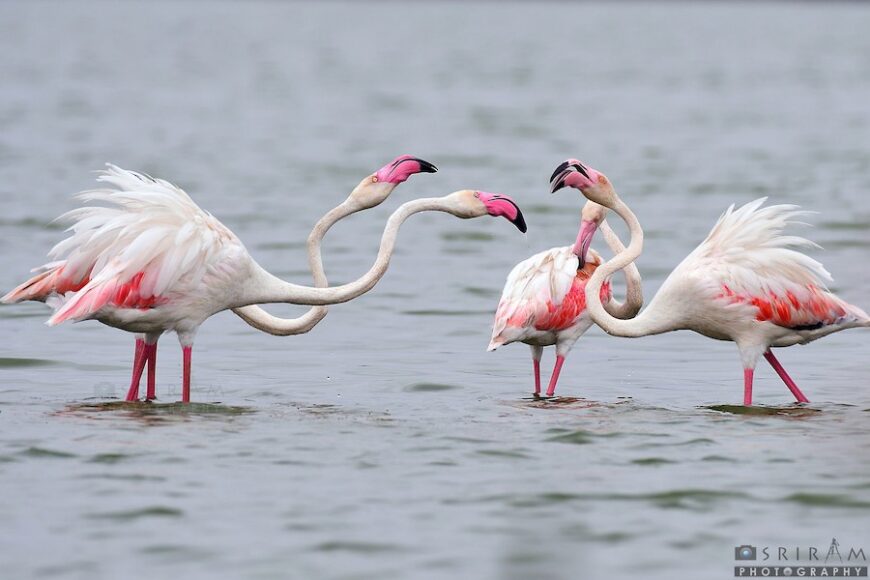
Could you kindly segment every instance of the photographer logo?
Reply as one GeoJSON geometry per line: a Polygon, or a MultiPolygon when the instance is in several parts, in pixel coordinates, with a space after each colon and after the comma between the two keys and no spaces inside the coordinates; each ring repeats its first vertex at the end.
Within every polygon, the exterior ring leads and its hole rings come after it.
{"type": "Polygon", "coordinates": [[[734,559],[738,563],[734,568],[734,576],[756,578],[795,577],[802,578],[832,577],[863,578],[868,577],[867,558],[863,547],[850,546],[841,550],[841,545],[834,537],[826,549],[813,546],[758,546],[745,544],[734,547],[734,559]]]}

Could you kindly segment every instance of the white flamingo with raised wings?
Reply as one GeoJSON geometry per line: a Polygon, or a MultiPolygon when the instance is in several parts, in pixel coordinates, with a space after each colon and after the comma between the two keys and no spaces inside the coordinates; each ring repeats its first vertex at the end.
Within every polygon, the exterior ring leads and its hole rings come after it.
{"type": "MultiPolygon", "coordinates": [[[[362,180],[343,202],[325,214],[317,223],[310,234],[307,243],[309,265],[312,271],[316,287],[328,287],[328,282],[321,259],[321,242],[326,233],[337,221],[356,212],[374,207],[386,200],[395,188],[417,172],[438,172],[433,164],[410,155],[402,155],[362,180]]],[[[3,300],[13,302],[26,300],[47,301],[54,306],[62,304],[66,294],[86,284],[85,276],[78,280],[68,274],[67,260],[60,260],[37,269],[45,271],[9,293],[3,300]]],[[[299,318],[285,319],[272,316],[257,305],[234,308],[234,312],[255,328],[276,335],[284,336],[308,332],[326,316],[328,309],[324,306],[315,306],[299,318]]],[[[126,399],[132,401],[137,400],[141,376],[147,361],[148,370],[146,400],[156,400],[156,362],[158,333],[136,335],[132,376],[126,399]]],[[[109,182],[120,190],[132,193],[143,191],[147,193],[156,187],[175,196],[177,187],[111,166],[99,180],[109,182]]],[[[75,257],[79,262],[84,261],[78,268],[90,272],[100,255],[98,250],[75,257]]],[[[155,208],[151,207],[143,213],[143,221],[134,221],[129,235],[137,235],[155,208]]],[[[112,215],[103,208],[87,208],[104,220],[110,220],[112,215]]],[[[122,230],[116,227],[102,234],[120,235],[122,230]]],[[[77,219],[76,215],[67,214],[57,220],[77,219]]],[[[106,240],[103,245],[124,244],[116,240],[106,240]]],[[[70,229],[80,228],[81,224],[75,224],[70,229]]],[[[64,250],[59,247],[49,254],[64,250]]],[[[114,190],[100,190],[102,194],[114,190]]]]}
{"type": "MultiPolygon", "coordinates": [[[[631,238],[628,248],[598,268],[586,286],[587,307],[594,322],[613,336],[638,337],[685,329],[719,340],[736,342],[744,368],[744,405],[751,405],[754,369],[760,356],[764,356],[800,403],[808,400],[775,357],[770,348],[804,344],[843,329],[870,326],[870,318],[863,310],[840,299],[826,288],[832,277],[819,262],[794,249],[816,245],[801,237],[783,235],[783,231],[793,218],[804,213],[794,205],[777,205],[762,207],[766,198],[750,202],[737,209],[732,205],[720,218],[704,241],[680,263],[665,281],[646,309],[632,320],[619,320],[609,315],[598,298],[601,287],[607,277],[636,260],[643,250],[643,233],[637,218],[619,197],[606,176],[573,158],[558,166],[550,182],[553,193],[566,185],[580,190],[586,198],[613,210],[628,224],[631,238]]],[[[595,233],[592,228],[586,235],[590,237],[595,233]]]]}
{"type": "MultiPolygon", "coordinates": [[[[58,260],[40,268],[41,272],[0,299],[3,303],[30,300],[48,301],[56,310],[47,323],[52,326],[70,320],[96,319],[107,325],[146,336],[153,345],[163,332],[176,331],[183,350],[183,376],[182,401],[189,402],[192,345],[198,328],[209,317],[223,310],[264,303],[286,303],[320,305],[346,302],[370,290],[387,270],[400,225],[411,215],[422,211],[441,211],[466,219],[487,215],[503,216],[525,232],[525,222],[517,205],[507,196],[463,189],[441,198],[424,198],[405,203],[388,219],[374,266],[356,281],[332,288],[315,288],[288,283],[267,272],[252,258],[240,240],[216,218],[199,208],[184,191],[165,181],[110,166],[99,179],[115,187],[79,194],[84,201],[100,201],[110,205],[76,208],[60,218],[72,222],[72,235],[54,247],[49,256],[58,260]]],[[[397,185],[379,185],[386,180],[376,174],[367,179],[377,188],[397,185]]],[[[373,193],[369,187],[356,192],[365,198],[373,193]]],[[[259,314],[242,312],[253,320],[259,314]]],[[[375,190],[376,197],[384,196],[382,190],[375,190]]],[[[143,366],[143,355],[137,363],[143,366]]]]}
{"type": "MultiPolygon", "coordinates": [[[[614,254],[623,251],[625,247],[604,219],[607,211],[602,205],[587,201],[582,210],[580,227],[575,245],[545,250],[517,264],[509,274],[496,312],[489,352],[512,342],[523,342],[531,347],[535,385],[534,396],[539,397],[541,392],[540,363],[544,346],[555,346],[556,360],[546,393],[547,398],[554,395],[564,361],[576,342],[594,324],[586,308],[585,287],[595,270],[602,262],[601,256],[590,247],[591,237],[586,236],[587,230],[597,228],[599,223],[606,242],[614,254]]],[[[636,315],[642,306],[641,278],[637,266],[633,263],[624,269],[626,280],[626,302],[621,303],[613,299],[609,279],[603,285],[600,293],[606,309],[617,318],[629,318],[636,315]]]]}

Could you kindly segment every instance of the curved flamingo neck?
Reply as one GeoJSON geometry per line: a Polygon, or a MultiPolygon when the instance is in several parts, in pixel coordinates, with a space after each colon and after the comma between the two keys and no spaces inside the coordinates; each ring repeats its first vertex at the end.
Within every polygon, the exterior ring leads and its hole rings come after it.
{"type": "MultiPolygon", "coordinates": [[[[233,309],[235,313],[251,326],[267,333],[280,336],[285,336],[306,333],[315,327],[328,313],[328,309],[324,306],[314,306],[300,317],[288,319],[272,315],[257,305],[251,305],[233,309]]],[[[307,249],[309,266],[312,271],[315,287],[322,288],[328,287],[328,280],[323,266],[321,250],[322,241],[326,234],[333,225],[342,219],[364,208],[349,198],[329,211],[317,222],[309,235],[307,242],[307,249]]]]}
{"type": "MultiPolygon", "coordinates": [[[[643,303],[642,282],[640,272],[633,260],[629,265],[622,270],[626,284],[626,299],[624,303],[612,298],[604,307],[609,314],[620,319],[627,319],[636,316],[642,307],[643,303]]],[[[600,225],[600,229],[607,245],[615,255],[627,249],[605,219],[600,225]]]]}
{"type": "Polygon", "coordinates": [[[635,214],[617,197],[608,207],[614,211],[627,223],[630,233],[630,245],[607,262],[598,267],[587,284],[585,292],[587,307],[593,321],[609,334],[624,337],[637,337],[660,333],[670,330],[658,317],[654,309],[648,308],[631,320],[621,320],[610,315],[603,306],[600,299],[600,290],[603,283],[610,275],[632,263],[641,254],[643,247],[643,232],[635,214]]]}
{"type": "Polygon", "coordinates": [[[451,205],[442,198],[422,198],[407,202],[399,207],[389,218],[382,235],[379,251],[375,262],[368,272],[353,282],[339,286],[326,288],[315,288],[288,283],[262,269],[258,264],[253,263],[255,270],[247,283],[241,299],[243,304],[274,303],[284,302],[297,304],[322,305],[347,302],[369,291],[383,276],[388,268],[400,227],[405,220],[413,214],[425,211],[441,211],[457,215],[451,205]]]}

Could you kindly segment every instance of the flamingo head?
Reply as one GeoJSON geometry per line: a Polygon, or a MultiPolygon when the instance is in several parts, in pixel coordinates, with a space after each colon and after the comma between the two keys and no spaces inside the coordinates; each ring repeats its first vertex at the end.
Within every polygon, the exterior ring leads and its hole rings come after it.
{"type": "Polygon", "coordinates": [[[437,172],[437,167],[430,162],[408,155],[402,155],[372,174],[363,179],[350,195],[364,210],[377,206],[387,198],[397,186],[407,180],[411,175],[422,172],[431,173],[437,172]]]}
{"type": "Polygon", "coordinates": [[[448,203],[450,213],[464,219],[480,217],[486,215],[505,218],[512,223],[524,234],[527,230],[527,226],[520,208],[510,197],[499,194],[473,190],[460,190],[449,195],[444,198],[448,203]]]}
{"type": "Polygon", "coordinates": [[[601,205],[611,207],[615,202],[617,197],[610,182],[606,176],[597,170],[585,166],[577,159],[568,159],[557,167],[551,177],[551,194],[567,186],[580,190],[586,198],[601,205]]]}
{"type": "Polygon", "coordinates": [[[579,261],[578,269],[582,269],[585,266],[593,237],[599,226],[606,216],[607,208],[590,200],[588,200],[581,211],[581,224],[573,250],[579,261]]]}

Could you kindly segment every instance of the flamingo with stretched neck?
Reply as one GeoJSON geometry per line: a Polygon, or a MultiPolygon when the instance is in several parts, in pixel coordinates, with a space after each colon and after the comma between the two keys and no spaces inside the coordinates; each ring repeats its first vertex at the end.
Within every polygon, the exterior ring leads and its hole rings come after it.
{"type": "MultiPolygon", "coordinates": [[[[773,354],[771,348],[807,343],[844,329],[870,326],[870,318],[863,310],[840,299],[826,288],[832,277],[819,262],[794,249],[816,245],[801,237],[783,235],[783,231],[793,218],[804,213],[792,204],[762,207],[766,198],[750,202],[737,209],[732,205],[720,218],[704,241],[675,268],[646,308],[632,320],[619,320],[609,315],[598,297],[606,278],[637,259],[643,248],[643,232],[635,215],[619,197],[606,175],[570,158],[556,168],[551,180],[552,193],[566,186],[578,189],[587,199],[614,210],[628,225],[631,237],[628,248],[598,268],[586,286],[586,302],[592,320],[613,336],[638,337],[685,329],[719,340],[729,340],[736,343],[744,367],[744,406],[752,405],[753,376],[758,359],[763,355],[799,402],[810,402],[773,354]]],[[[590,239],[595,232],[592,227],[585,235],[590,239]]]]}
{"type": "MultiPolygon", "coordinates": [[[[544,347],[555,345],[556,360],[546,393],[547,398],[554,396],[556,387],[565,359],[578,339],[591,327],[592,321],[586,308],[585,288],[590,278],[602,261],[601,256],[590,247],[591,238],[584,235],[591,229],[597,229],[599,222],[607,244],[615,254],[626,249],[604,219],[607,209],[588,200],[581,212],[581,223],[576,243],[572,246],[553,248],[539,253],[517,264],[509,274],[496,311],[489,351],[513,342],[523,342],[531,347],[535,385],[534,396],[539,397],[541,392],[540,361],[544,347]]],[[[624,269],[627,291],[625,303],[613,300],[609,280],[605,281],[600,293],[606,309],[617,318],[629,318],[637,314],[642,305],[641,279],[637,268],[633,263],[624,269]]]]}
{"type": "MultiPolygon", "coordinates": [[[[309,235],[306,245],[309,265],[312,272],[316,287],[328,287],[328,281],[322,263],[321,246],[324,236],[335,223],[355,213],[378,206],[386,200],[395,188],[414,174],[423,172],[433,173],[438,171],[432,163],[407,154],[398,157],[374,173],[362,179],[343,202],[325,214],[316,224],[309,235]]],[[[273,316],[258,306],[252,305],[233,309],[235,313],[253,327],[277,336],[286,336],[308,333],[328,314],[328,307],[316,305],[300,317],[288,319],[273,316]]],[[[137,337],[131,383],[126,398],[127,402],[138,400],[139,384],[144,364],[147,359],[148,372],[146,400],[156,400],[155,380],[157,343],[159,336],[137,337]]]]}
{"type": "MultiPolygon", "coordinates": [[[[346,302],[369,291],[386,272],[401,224],[412,214],[424,211],[440,211],[465,219],[488,215],[505,217],[523,231],[527,228],[518,206],[508,196],[464,189],[440,198],[424,198],[405,203],[388,219],[375,264],[358,280],[338,287],[318,288],[291,284],[267,272],[253,259],[239,239],[216,218],[199,208],[184,191],[165,181],[110,166],[99,179],[115,187],[80,194],[83,201],[102,201],[110,207],[85,206],[66,213],[61,219],[73,222],[71,236],[54,247],[50,256],[67,259],[46,264],[40,273],[3,297],[0,301],[47,300],[57,309],[48,321],[51,326],[70,320],[94,319],[122,330],[157,337],[168,331],[176,331],[183,350],[183,373],[182,402],[189,402],[192,346],[201,323],[219,311],[264,303],[284,303],[319,305],[346,302]]],[[[258,321],[267,327],[271,322],[263,317],[258,321]]]]}
{"type": "MultiPolygon", "coordinates": [[[[408,179],[411,175],[422,172],[431,173],[437,172],[437,167],[431,163],[410,155],[401,155],[374,173],[362,179],[345,200],[325,214],[315,225],[308,237],[307,248],[309,266],[312,271],[316,287],[329,287],[322,261],[321,246],[324,236],[335,223],[355,213],[378,206],[385,201],[396,187],[408,179]]],[[[315,306],[300,317],[287,319],[272,315],[256,305],[251,305],[234,309],[232,311],[250,325],[260,330],[276,336],[286,336],[306,333],[313,329],[329,312],[326,306],[315,306]]]]}

